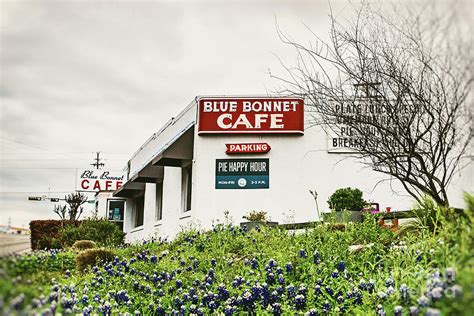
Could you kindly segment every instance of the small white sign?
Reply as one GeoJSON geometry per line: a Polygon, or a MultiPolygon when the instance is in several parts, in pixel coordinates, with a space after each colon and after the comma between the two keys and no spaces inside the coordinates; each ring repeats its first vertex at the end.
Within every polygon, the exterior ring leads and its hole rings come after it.
{"type": "Polygon", "coordinates": [[[77,169],[76,184],[76,191],[96,192],[99,191],[114,191],[118,189],[123,185],[125,177],[123,172],[121,171],[98,170],[92,169],[77,169]]]}

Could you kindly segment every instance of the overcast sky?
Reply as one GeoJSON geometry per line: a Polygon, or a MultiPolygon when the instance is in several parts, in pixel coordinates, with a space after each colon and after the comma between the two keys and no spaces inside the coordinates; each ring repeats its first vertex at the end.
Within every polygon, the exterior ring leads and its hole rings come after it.
{"type": "MultiPolygon", "coordinates": [[[[101,151],[108,169],[122,169],[133,152],[171,117],[175,115],[198,95],[247,94],[264,94],[276,86],[267,71],[281,71],[276,54],[290,65],[296,58],[293,50],[281,43],[275,29],[277,20],[280,28],[297,40],[308,41],[311,37],[305,24],[321,37],[328,33],[329,1],[182,1],[178,2],[156,1],[12,1],[0,0],[0,164],[0,224],[6,224],[10,216],[14,225],[27,225],[31,219],[55,218],[52,202],[28,202],[27,197],[51,193],[50,197],[62,197],[75,189],[75,169],[86,167],[92,162],[93,152],[101,151]]],[[[334,14],[350,14],[351,6],[348,1],[331,0],[331,4],[334,14]]],[[[466,5],[468,16],[472,17],[473,5],[466,5]]]]}

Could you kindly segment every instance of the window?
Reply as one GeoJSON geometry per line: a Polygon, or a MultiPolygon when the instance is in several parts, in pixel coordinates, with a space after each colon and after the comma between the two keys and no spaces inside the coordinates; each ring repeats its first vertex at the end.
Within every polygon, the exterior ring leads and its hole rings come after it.
{"type": "Polygon", "coordinates": [[[156,183],[156,219],[157,221],[162,220],[162,216],[163,188],[163,182],[159,182],[161,183],[156,183]]]}
{"type": "Polygon", "coordinates": [[[134,220],[134,227],[138,227],[143,225],[144,219],[144,195],[142,194],[133,199],[134,220]]]}
{"type": "Polygon", "coordinates": [[[107,199],[108,205],[107,209],[108,211],[107,215],[109,220],[118,221],[123,221],[124,217],[125,201],[121,200],[107,199]]]}
{"type": "Polygon", "coordinates": [[[192,167],[190,164],[189,166],[182,168],[182,206],[183,212],[186,212],[191,210],[191,206],[192,184],[192,167]]]}

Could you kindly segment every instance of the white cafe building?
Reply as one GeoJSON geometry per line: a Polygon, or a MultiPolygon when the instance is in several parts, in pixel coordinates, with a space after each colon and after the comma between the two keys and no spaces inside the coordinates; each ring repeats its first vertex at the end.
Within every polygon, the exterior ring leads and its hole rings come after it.
{"type": "MultiPolygon", "coordinates": [[[[129,160],[124,170],[125,179],[123,185],[112,193],[97,193],[97,205],[100,213],[113,218],[112,210],[119,210],[115,219],[122,224],[128,243],[152,237],[173,238],[180,230],[191,226],[203,229],[210,229],[214,223],[224,223],[226,210],[236,225],[243,221],[242,216],[252,211],[266,211],[270,219],[280,223],[313,221],[318,219],[316,206],[322,211],[328,211],[327,199],[337,188],[354,187],[363,190],[365,200],[379,203],[381,209],[403,210],[409,208],[413,202],[397,183],[387,181],[379,183],[384,177],[345,154],[344,140],[335,140],[319,127],[310,127],[310,118],[305,119],[303,99],[261,97],[198,97],[144,142],[129,160]],[[317,202],[309,190],[314,190],[318,193],[317,202]]],[[[460,184],[472,188],[472,172],[469,180],[460,184]]]]}

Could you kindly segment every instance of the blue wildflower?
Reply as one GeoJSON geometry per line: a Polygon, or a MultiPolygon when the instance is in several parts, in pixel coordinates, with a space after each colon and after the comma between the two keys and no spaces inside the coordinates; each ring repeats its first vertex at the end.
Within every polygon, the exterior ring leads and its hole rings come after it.
{"type": "Polygon", "coordinates": [[[295,296],[294,301],[294,302],[296,309],[301,310],[305,308],[306,304],[306,299],[304,295],[299,294],[295,296]]]}
{"type": "Polygon", "coordinates": [[[299,252],[299,257],[302,258],[306,258],[307,256],[306,251],[304,249],[300,249],[299,252]]]}
{"type": "Polygon", "coordinates": [[[402,316],[403,308],[402,306],[398,305],[396,307],[395,305],[394,312],[394,316],[402,316]]]}
{"type": "Polygon", "coordinates": [[[314,264],[319,264],[321,261],[321,256],[318,250],[315,250],[313,254],[313,260],[314,264]]]}
{"type": "Polygon", "coordinates": [[[326,300],[322,305],[322,311],[323,313],[327,313],[330,312],[332,307],[330,303],[326,300]]]}

